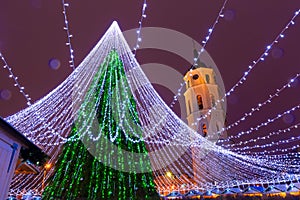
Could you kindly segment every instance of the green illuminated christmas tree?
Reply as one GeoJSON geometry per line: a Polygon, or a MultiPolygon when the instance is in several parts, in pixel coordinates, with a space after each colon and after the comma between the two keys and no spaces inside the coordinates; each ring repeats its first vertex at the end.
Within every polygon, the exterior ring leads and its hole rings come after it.
{"type": "Polygon", "coordinates": [[[90,200],[97,199],[158,199],[158,197],[153,180],[150,163],[147,150],[144,143],[141,139],[142,133],[139,123],[138,115],[136,107],[136,103],[130,91],[121,59],[116,51],[112,50],[101,65],[87,93],[87,97],[82,104],[83,109],[79,109],[78,118],[72,128],[70,135],[71,140],[64,145],[62,152],[56,164],[55,172],[50,181],[43,194],[43,199],[65,199],[69,200],[76,199],[86,199],[90,200]],[[92,121],[96,126],[89,131],[83,124],[92,121]],[[88,115],[95,111],[96,119],[89,119],[88,115]]]}

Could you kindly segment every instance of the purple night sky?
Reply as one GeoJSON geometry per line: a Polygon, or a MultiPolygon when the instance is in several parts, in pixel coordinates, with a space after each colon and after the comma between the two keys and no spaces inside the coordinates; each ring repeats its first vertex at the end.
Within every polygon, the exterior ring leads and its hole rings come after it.
{"type": "MultiPolygon", "coordinates": [[[[73,71],[69,66],[69,51],[65,44],[67,40],[66,32],[63,30],[64,24],[61,1],[23,0],[1,1],[0,12],[0,50],[29,95],[35,101],[41,98],[57,86],[73,71]]],[[[218,23],[206,48],[216,64],[222,76],[227,91],[240,79],[250,64],[262,54],[267,46],[280,32],[300,7],[300,1],[248,0],[248,1],[230,0],[225,8],[225,16],[218,23]]],[[[231,124],[240,118],[245,112],[249,112],[252,107],[265,100],[278,88],[280,88],[300,71],[300,57],[299,53],[300,39],[300,15],[295,21],[295,25],[287,30],[284,39],[274,46],[266,60],[258,64],[248,77],[247,81],[234,92],[227,100],[227,123],[231,124]]],[[[117,21],[123,31],[130,29],[137,28],[143,1],[130,1],[114,0],[108,1],[90,0],[88,1],[69,1],[70,5],[67,10],[71,33],[75,36],[72,39],[76,66],[80,63],[109,27],[113,20],[117,21]]],[[[206,36],[209,28],[213,23],[223,3],[221,0],[216,1],[206,0],[176,1],[167,0],[161,1],[153,1],[149,0],[146,12],[147,17],[143,22],[143,27],[161,27],[175,30],[187,35],[200,43],[206,36]]],[[[228,134],[234,134],[241,130],[246,130],[300,103],[300,79],[298,79],[275,100],[228,134]]],[[[3,63],[1,59],[0,68],[0,116],[5,117],[14,113],[27,106],[24,98],[18,91],[8,73],[3,67],[3,63]]],[[[152,49],[144,49],[137,52],[137,58],[140,64],[153,63],[161,63],[169,66],[184,74],[191,65],[171,52],[152,49]]],[[[260,131],[263,132],[285,128],[300,121],[300,111],[295,111],[260,131]]],[[[175,95],[165,87],[156,85],[158,91],[169,105],[175,95]]],[[[174,110],[179,114],[179,107],[177,103],[174,110]]]]}

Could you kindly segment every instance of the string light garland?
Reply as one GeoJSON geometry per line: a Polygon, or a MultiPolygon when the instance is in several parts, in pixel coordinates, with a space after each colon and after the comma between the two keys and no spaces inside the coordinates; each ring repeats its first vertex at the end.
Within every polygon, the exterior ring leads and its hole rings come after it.
{"type": "Polygon", "coordinates": [[[217,109],[216,108],[220,103],[225,101],[225,98],[229,96],[241,85],[247,80],[247,78],[256,65],[261,62],[266,60],[265,59],[268,57],[270,51],[273,47],[274,45],[279,43],[284,37],[285,39],[285,33],[290,27],[296,25],[295,20],[298,16],[300,12],[300,9],[298,9],[294,14],[293,16],[280,32],[270,44],[268,45],[267,46],[264,51],[257,59],[252,61],[252,64],[249,65],[247,70],[245,71],[243,75],[239,80],[225,95],[225,96],[218,100],[216,102],[215,106],[211,109],[204,115],[203,116],[198,118],[194,125],[197,125],[198,121],[200,121],[206,119],[211,113],[213,109],[217,109]]]}
{"type": "MultiPolygon", "coordinates": [[[[74,70],[75,68],[74,61],[74,57],[73,53],[74,51],[72,47],[71,40],[71,38],[74,36],[70,34],[69,26],[69,22],[67,16],[67,7],[71,6],[63,0],[62,0],[63,10],[64,20],[65,24],[64,31],[65,29],[68,37],[68,41],[65,45],[69,46],[70,52],[70,68],[71,66],[74,70]]],[[[138,36],[136,46],[137,44],[137,48],[135,48],[134,54],[136,54],[136,51],[139,46],[139,44],[141,41],[141,32],[143,19],[146,18],[146,14],[145,13],[147,6],[147,1],[145,0],[144,1],[142,9],[142,14],[141,18],[139,22],[139,28],[137,32],[138,36]]],[[[57,131],[53,130],[51,132],[52,134],[56,134],[62,141],[58,142],[57,141],[54,145],[58,145],[63,144],[68,141],[73,139],[71,138],[62,137],[57,131]]],[[[53,144],[49,144],[48,141],[47,141],[43,143],[39,142],[35,139],[32,138],[33,141],[40,145],[52,146],[53,144]]],[[[29,134],[30,134],[34,135],[34,133],[26,133],[25,131],[24,135],[29,137],[30,138],[31,138],[29,134]]],[[[48,131],[43,134],[38,136],[41,139],[46,137],[42,135],[45,135],[48,131]]]]}
{"type": "Polygon", "coordinates": [[[281,31],[270,44],[266,47],[264,52],[255,60],[252,61],[252,65],[251,63],[248,67],[248,70],[245,71],[243,76],[240,79],[226,94],[226,96],[229,96],[238,86],[242,84],[246,81],[247,77],[256,65],[262,61],[264,61],[268,56],[270,51],[273,47],[276,44],[285,37],[285,33],[291,26],[295,24],[295,20],[298,16],[300,12],[300,9],[298,9],[294,14],[294,15],[291,19],[285,26],[281,31]]]}
{"type": "MultiPolygon", "coordinates": [[[[58,196],[63,199],[68,199],[76,197],[80,197],[83,195],[89,199],[99,198],[104,199],[109,199],[113,197],[118,197],[118,199],[138,198],[139,196],[134,192],[137,188],[146,192],[143,198],[150,199],[151,193],[156,194],[155,189],[151,174],[142,174],[133,169],[132,173],[123,172],[120,170],[113,169],[109,166],[105,166],[106,162],[112,162],[110,157],[105,154],[110,151],[111,143],[130,152],[147,153],[145,144],[140,141],[130,140],[128,135],[124,135],[127,128],[124,123],[121,130],[118,118],[113,118],[114,112],[113,106],[116,105],[118,110],[118,106],[126,104],[123,110],[130,110],[127,116],[132,117],[138,124],[138,115],[134,107],[134,100],[129,101],[128,93],[118,89],[118,84],[122,81],[125,85],[126,81],[125,72],[118,54],[115,50],[111,51],[99,68],[104,68],[104,72],[95,81],[95,86],[93,83],[88,93],[95,96],[96,108],[90,100],[86,98],[86,104],[84,103],[84,109],[79,110],[79,115],[85,115],[85,109],[92,111],[95,110],[99,113],[98,117],[100,133],[95,132],[91,133],[103,140],[89,138],[84,138],[83,143],[79,140],[72,142],[66,144],[56,166],[55,178],[49,184],[42,196],[47,199],[58,196]],[[87,141],[95,143],[96,147],[101,149],[100,155],[92,154],[85,147],[87,141]],[[98,160],[99,156],[106,160],[103,164],[98,160]],[[77,156],[76,162],[70,163],[70,160],[74,160],[77,156]],[[117,94],[111,92],[114,87],[117,94]],[[113,101],[116,97],[116,101],[115,105],[113,101]],[[118,187],[114,187],[117,182],[118,187]],[[111,134],[115,134],[112,138],[111,134]],[[86,169],[90,169],[89,173],[86,169]],[[87,179],[87,172],[89,175],[87,179]]],[[[129,162],[138,162],[129,156],[126,158],[122,156],[122,151],[118,151],[112,154],[117,160],[122,166],[129,162]]],[[[151,172],[150,161],[141,157],[138,161],[140,167],[148,167],[151,172]]],[[[80,125],[77,121],[73,126],[71,135],[80,130],[80,125]]],[[[131,165],[132,169],[135,166],[131,165]]],[[[130,137],[136,137],[135,135],[130,137]]]]}
{"type": "Polygon", "coordinates": [[[13,72],[11,67],[8,64],[2,53],[0,51],[0,56],[4,64],[3,69],[6,69],[7,70],[9,74],[9,78],[13,79],[14,82],[14,86],[18,88],[20,93],[21,93],[26,100],[27,101],[27,105],[30,106],[31,104],[31,97],[30,99],[29,94],[25,92],[25,88],[19,83],[17,75],[16,77],[13,72]]]}
{"type": "Polygon", "coordinates": [[[275,93],[269,95],[268,99],[262,102],[257,104],[256,107],[252,107],[249,112],[244,113],[244,115],[239,119],[226,127],[222,128],[223,129],[214,134],[218,134],[219,135],[226,131],[230,130],[232,128],[238,126],[241,122],[245,121],[248,117],[254,116],[253,115],[256,111],[260,111],[262,107],[272,102],[272,101],[275,97],[279,97],[281,92],[288,88],[291,88],[291,86],[294,82],[300,75],[300,73],[298,73],[285,84],[282,87],[275,90],[275,93]]]}
{"type": "Polygon", "coordinates": [[[225,142],[227,142],[233,139],[237,139],[242,137],[242,136],[251,134],[253,131],[257,131],[262,127],[269,125],[271,123],[272,123],[286,115],[289,114],[294,111],[298,109],[300,109],[300,104],[299,104],[295,106],[283,112],[284,113],[277,114],[277,116],[272,118],[267,119],[267,121],[265,121],[259,124],[255,127],[251,127],[249,130],[240,132],[236,135],[232,135],[228,137],[227,138],[220,141],[220,143],[227,141],[225,142]]]}
{"type": "MultiPolygon", "coordinates": [[[[65,2],[66,1],[62,0],[63,9],[64,19],[65,25],[64,30],[66,30],[68,38],[68,42],[67,44],[70,48],[70,56],[71,60],[70,63],[72,63],[71,66],[74,66],[74,61],[73,51],[70,38],[74,37],[70,34],[68,23],[69,24],[67,17],[66,8],[69,7],[69,3],[65,3],[65,2]]],[[[144,1],[142,9],[142,14],[139,23],[139,27],[137,31],[137,37],[136,46],[134,49],[134,55],[136,55],[136,52],[139,47],[139,43],[141,42],[141,32],[143,19],[147,17],[146,16],[147,1],[145,0],[144,1]]],[[[73,140],[73,138],[66,138],[62,137],[54,131],[52,131],[52,133],[57,135],[63,141],[54,144],[55,145],[64,144],[65,142],[73,140]]],[[[47,142],[43,143],[37,142],[40,145],[47,145],[49,146],[54,145],[47,142]]],[[[46,136],[42,135],[39,135],[39,138],[43,138],[46,136]]],[[[82,138],[78,138],[76,140],[80,139],[82,138]]],[[[36,139],[33,139],[36,141],[37,137],[36,139]]],[[[74,67],[72,68],[75,69],[74,67]]]]}
{"type": "MultiPolygon", "coordinates": [[[[70,144],[80,142],[79,137],[85,138],[96,144],[100,142],[101,128],[94,130],[93,122],[96,115],[92,108],[100,106],[103,117],[102,121],[107,121],[107,135],[110,142],[118,142],[118,131],[114,131],[112,122],[117,123],[125,138],[134,145],[144,141],[149,149],[149,155],[152,166],[157,171],[154,175],[154,181],[159,191],[167,191],[163,187],[174,185],[174,189],[180,188],[183,184],[190,188],[212,189],[214,180],[219,185],[233,186],[237,184],[233,179],[237,177],[239,181],[249,182],[263,178],[270,180],[278,175],[278,170],[294,170],[294,167],[284,163],[280,164],[275,158],[273,163],[260,158],[234,152],[216,145],[200,135],[189,127],[170,109],[156,92],[140,67],[115,22],[95,47],[84,60],[62,84],[45,97],[29,107],[6,119],[23,132],[38,145],[46,143],[57,144],[61,142],[70,141],[70,144]],[[113,73],[107,74],[108,65],[101,65],[111,50],[117,51],[124,68],[126,79],[121,79],[117,81],[112,78],[113,73]],[[128,102],[130,95],[134,98],[141,126],[136,126],[135,122],[129,116],[133,109],[128,102]],[[71,127],[74,125],[74,121],[82,126],[78,130],[81,134],[75,134],[72,140],[66,140],[71,127]],[[96,100],[106,94],[111,94],[111,101],[101,102],[96,100]],[[174,175],[174,179],[167,179],[162,177],[168,170],[174,175]],[[137,130],[143,130],[146,136],[141,136],[137,130]],[[193,159],[201,160],[201,164],[192,162],[193,159]],[[186,153],[192,149],[196,154],[186,153]],[[103,77],[110,82],[104,84],[103,77]],[[32,127],[32,131],[28,132],[27,127],[32,127]],[[187,177],[179,176],[186,173],[187,177]],[[197,180],[196,185],[193,179],[197,180]],[[173,163],[176,159],[177,164],[173,163]],[[198,173],[194,174],[195,169],[198,173]],[[81,113],[78,117],[77,113],[81,113]]],[[[24,183],[14,185],[28,188],[34,188],[37,182],[24,179],[24,183]]],[[[53,146],[45,145],[44,149],[47,153],[57,155],[57,151],[53,146]]],[[[71,179],[69,184],[77,184],[76,179],[71,179]]],[[[16,176],[14,181],[22,177],[16,176]]],[[[49,171],[50,176],[54,171],[49,171]]]]}
{"type": "MultiPolygon", "coordinates": [[[[294,145],[294,146],[286,148],[278,148],[270,150],[264,150],[259,152],[247,151],[237,151],[237,153],[241,155],[245,155],[249,156],[250,155],[257,158],[257,157],[268,156],[268,154],[271,154],[276,158],[274,154],[276,153],[277,156],[280,156],[280,154],[277,154],[278,152],[283,153],[281,156],[283,155],[287,155],[288,153],[292,155],[297,155],[299,158],[299,153],[289,153],[289,151],[292,151],[296,149],[300,148],[300,145],[294,145]]],[[[274,159],[275,161],[278,159],[274,159]]]]}
{"type": "MultiPolygon", "coordinates": [[[[219,22],[220,19],[224,17],[224,10],[228,0],[225,0],[215,20],[213,24],[208,30],[208,34],[205,38],[201,43],[203,44],[201,47],[200,51],[197,51],[197,57],[195,57],[193,61],[193,65],[192,66],[194,66],[197,62],[199,60],[200,56],[204,51],[206,46],[214,31],[216,26],[219,22]]],[[[178,99],[179,96],[181,96],[181,92],[184,87],[186,83],[186,82],[182,83],[181,82],[179,89],[178,88],[178,92],[174,97],[174,98],[170,104],[171,109],[175,104],[178,99]]],[[[192,67],[191,68],[190,70],[192,70],[192,67]]]]}
{"type": "Polygon", "coordinates": [[[64,29],[66,32],[67,36],[67,40],[66,45],[68,46],[70,54],[70,58],[69,62],[70,66],[74,71],[75,68],[74,55],[74,51],[72,47],[71,39],[73,36],[70,32],[69,23],[67,15],[67,8],[71,5],[68,3],[64,1],[66,0],[62,0],[63,11],[64,21],[65,24],[64,29]]]}
{"type": "MultiPolygon", "coordinates": [[[[133,55],[115,22],[91,52],[64,82],[46,96],[31,106],[6,119],[35,143],[41,145],[48,154],[53,155],[51,162],[55,163],[59,151],[50,144],[59,145],[68,142],[72,144],[80,142],[80,139],[86,138],[95,143],[99,142],[101,131],[94,133],[92,129],[95,112],[90,109],[101,106],[101,114],[103,114],[103,121],[108,121],[107,134],[110,142],[118,142],[119,130],[123,130],[124,138],[134,145],[144,141],[149,146],[150,152],[154,151],[156,155],[150,155],[153,166],[157,170],[154,175],[157,190],[163,193],[172,190],[192,189],[211,190],[216,187],[233,187],[242,184],[255,184],[259,181],[266,184],[271,184],[275,178],[284,182],[299,181],[299,175],[295,168],[295,164],[291,165],[286,161],[282,162],[285,156],[260,158],[270,152],[285,152],[296,149],[300,145],[267,151],[270,144],[261,147],[265,150],[255,154],[249,154],[243,150],[250,150],[236,148],[237,152],[216,145],[201,136],[179,119],[163,101],[151,85],[135,59],[136,49],[133,55]],[[114,73],[106,74],[109,65],[101,64],[112,50],[117,52],[120,56],[128,82],[123,79],[117,81],[113,79],[114,73]],[[68,138],[68,136],[75,121],[81,124],[80,134],[75,134],[68,138]],[[136,124],[134,120],[128,116],[128,113],[135,115],[135,108],[141,124],[136,124]],[[99,99],[107,95],[114,97],[114,94],[120,94],[108,101],[100,103],[99,99]],[[291,171],[290,176],[283,177],[277,174],[283,171],[291,171]],[[135,106],[130,105],[130,96],[135,100],[135,106]],[[183,153],[191,150],[195,151],[196,155],[183,153]],[[201,163],[193,163],[192,159],[201,160],[201,163]],[[139,134],[140,129],[145,133],[145,137],[139,134]],[[163,176],[167,173],[171,174],[169,179],[163,176]],[[104,76],[109,82],[101,81],[104,76]],[[114,123],[117,123],[118,128],[114,129],[114,123]],[[196,168],[198,174],[193,174],[196,168]],[[29,131],[28,127],[32,127],[33,130],[29,131]],[[191,179],[194,175],[196,182],[191,179]],[[173,163],[176,158],[178,163],[173,163]],[[97,98],[94,97],[97,90],[97,98]]],[[[12,193],[18,190],[13,188],[39,188],[39,179],[25,178],[21,176],[15,176],[12,193]],[[16,182],[22,179],[22,183],[16,182]]],[[[78,171],[73,175],[78,178],[65,177],[64,184],[70,183],[71,187],[80,183],[84,167],[84,163],[77,162],[78,171]]],[[[254,130],[273,122],[288,113],[300,107],[299,105],[257,126],[254,130]]],[[[282,140],[274,143],[280,145],[297,141],[300,137],[292,137],[286,141],[282,140]]],[[[70,160],[77,160],[79,155],[68,149],[72,156],[65,160],[68,167],[70,160]]],[[[91,184],[87,187],[100,191],[102,186],[93,186],[91,184]]],[[[92,171],[93,180],[98,180],[100,175],[92,171]]],[[[98,169],[96,162],[92,162],[92,169],[98,169]]],[[[295,157],[290,157],[291,162],[299,163],[295,157]]],[[[117,186],[108,183],[110,190],[117,186]]],[[[110,174],[109,170],[103,170],[104,175],[110,174]]],[[[144,0],[142,18],[146,8],[144,0]]],[[[53,169],[46,177],[53,175],[53,169]]],[[[93,198],[93,193],[88,193],[89,197],[93,198]]],[[[139,43],[140,34],[138,35],[137,48],[139,43]]],[[[117,195],[126,195],[123,191],[117,195]]],[[[298,154],[289,154],[289,156],[295,156],[298,154]]],[[[125,183],[123,178],[120,183],[125,183]]],[[[83,152],[82,157],[86,156],[83,152]]]]}
{"type": "Polygon", "coordinates": [[[138,45],[142,42],[141,31],[142,27],[143,19],[146,18],[146,9],[148,5],[147,4],[147,0],[144,0],[142,10],[142,14],[140,19],[138,23],[139,25],[139,27],[136,32],[137,34],[137,39],[136,44],[133,50],[135,56],[136,56],[137,48],[138,50],[140,46],[138,45]]]}
{"type": "Polygon", "coordinates": [[[275,142],[273,139],[271,143],[263,143],[262,145],[258,145],[254,144],[258,141],[263,140],[268,140],[273,136],[279,135],[282,133],[287,133],[292,131],[292,130],[300,128],[300,123],[298,123],[296,124],[284,129],[280,129],[276,131],[270,132],[268,135],[264,136],[259,136],[246,141],[240,141],[240,142],[229,145],[222,145],[225,147],[229,147],[231,150],[236,151],[240,151],[258,148],[262,148],[262,149],[274,146],[275,145],[277,145],[291,142],[299,139],[299,137],[295,137],[291,136],[290,138],[278,141],[279,142],[275,142]],[[249,142],[251,145],[251,142],[253,146],[246,146],[239,148],[235,147],[247,144],[249,145],[249,142]]]}

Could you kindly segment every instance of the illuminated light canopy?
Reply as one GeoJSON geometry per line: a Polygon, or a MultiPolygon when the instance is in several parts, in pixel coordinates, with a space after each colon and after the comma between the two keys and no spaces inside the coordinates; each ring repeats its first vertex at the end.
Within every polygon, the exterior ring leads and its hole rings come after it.
{"type": "MultiPolygon", "coordinates": [[[[94,142],[98,142],[100,137],[91,131],[95,112],[89,112],[89,106],[97,106],[94,97],[94,93],[89,92],[90,88],[97,88],[94,79],[99,80],[99,74],[105,74],[105,67],[99,68],[109,52],[115,49],[123,63],[128,83],[120,81],[120,86],[117,91],[132,90],[141,123],[136,125],[136,129],[143,130],[143,135],[131,127],[131,122],[122,110],[127,106],[121,100],[116,103],[115,114],[119,120],[119,127],[124,130],[125,137],[133,143],[145,142],[149,147],[152,167],[158,171],[153,175],[159,191],[167,191],[166,185],[175,190],[185,186],[196,190],[200,188],[209,190],[215,186],[226,187],[237,186],[243,183],[254,183],[258,181],[268,184],[274,182],[274,176],[280,181],[287,181],[299,180],[299,154],[288,151],[297,149],[300,145],[289,144],[298,141],[300,137],[292,137],[286,140],[280,140],[259,145],[239,147],[249,143],[268,139],[272,136],[298,128],[298,124],[285,129],[281,129],[270,133],[266,136],[250,139],[237,144],[218,146],[208,141],[185,125],[164,103],[152,87],[134,57],[141,41],[141,33],[142,21],[146,16],[145,11],[148,4],[144,0],[141,18],[137,32],[137,42],[133,55],[128,47],[116,23],[115,22],[92,51],[73,73],[57,88],[45,97],[29,107],[6,119],[12,123],[36,144],[43,146],[46,152],[52,155],[51,163],[55,163],[57,156],[62,144],[69,142],[77,142],[85,137],[94,142]],[[193,170],[191,166],[191,155],[186,153],[191,148],[195,148],[198,153],[198,158],[203,160],[202,165],[194,166],[206,177],[193,177],[193,170]],[[69,137],[69,133],[75,120],[81,124],[81,134],[75,134],[69,137]],[[285,145],[289,143],[288,147],[269,150],[267,147],[285,145]],[[173,177],[172,182],[163,178],[169,174],[173,177]],[[248,150],[261,148],[261,152],[252,152],[248,150]],[[95,104],[83,103],[86,99],[95,104]],[[282,176],[281,172],[289,172],[282,176]],[[194,183],[194,178],[200,181],[194,183]],[[272,155],[279,152],[283,154],[272,155]],[[226,149],[228,146],[231,150],[226,149]]],[[[266,49],[258,59],[252,62],[242,78],[227,93],[223,99],[217,100],[216,105],[223,101],[225,97],[231,95],[237,87],[244,83],[253,68],[260,62],[265,60],[275,44],[286,36],[286,31],[290,26],[295,24],[295,18],[299,15],[298,10],[291,20],[280,33],[271,44],[267,45],[266,49]]],[[[229,126],[226,130],[237,125],[279,95],[282,90],[290,86],[299,75],[298,74],[285,85],[264,102],[260,103],[238,121],[229,126]]],[[[38,188],[40,175],[32,182],[32,178],[17,176],[12,188],[38,188]],[[22,177],[23,183],[17,182],[22,177]]],[[[268,120],[247,131],[242,132],[235,137],[239,137],[249,134],[263,126],[265,126],[300,107],[296,106],[274,118],[268,120]]],[[[70,66],[74,68],[74,57],[70,39],[72,36],[69,32],[66,8],[70,5],[62,1],[64,10],[65,24],[68,37],[67,45],[70,50],[70,66]]],[[[31,100],[6,62],[2,54],[0,53],[1,58],[6,65],[2,66],[9,71],[9,77],[14,79],[15,84],[26,99],[29,106],[31,100]]],[[[227,1],[225,1],[214,25],[208,30],[208,34],[203,41],[204,47],[197,53],[201,54],[211,35],[218,20],[224,17],[223,10],[227,1]]],[[[109,131],[109,138],[111,142],[115,142],[118,136],[115,132],[109,131]]],[[[212,113],[209,111],[203,118],[199,118],[199,121],[208,117],[212,113]]],[[[104,113],[108,114],[109,103],[104,108],[104,113]]],[[[50,169],[48,178],[54,171],[50,169]]],[[[182,89],[178,89],[179,96],[182,89]]]]}
{"type": "MultiPolygon", "coordinates": [[[[105,34],[83,61],[64,82],[46,96],[29,107],[7,118],[7,120],[34,142],[43,147],[46,153],[53,156],[49,163],[55,163],[61,144],[78,142],[82,139],[87,139],[95,144],[100,141],[100,132],[94,132],[95,125],[94,121],[96,114],[91,108],[97,107],[101,103],[97,100],[103,96],[105,91],[110,91],[111,95],[120,94],[114,97],[115,102],[103,103],[101,113],[105,116],[113,118],[123,132],[124,136],[132,143],[144,142],[149,150],[149,156],[154,174],[154,180],[158,191],[167,191],[171,188],[178,190],[183,186],[196,190],[200,189],[205,190],[213,189],[216,184],[220,187],[233,187],[245,183],[254,183],[259,182],[268,184],[272,182],[275,177],[286,181],[299,180],[299,173],[295,166],[285,162],[278,162],[283,158],[277,157],[270,157],[266,159],[260,156],[243,155],[217,145],[209,141],[190,128],[174,114],[157,93],[143,72],[126,42],[116,22],[115,21],[105,34]],[[116,83],[114,89],[100,81],[102,76],[107,76],[107,65],[102,65],[110,51],[116,51],[124,67],[126,79],[119,79],[116,83]],[[129,97],[126,91],[130,91],[135,102],[140,123],[133,123],[132,119],[126,113],[126,108],[132,109],[128,104],[129,97]],[[192,161],[191,147],[195,150],[194,158],[202,161],[192,166],[192,161]],[[73,134],[68,136],[75,122],[80,125],[78,130],[73,134]],[[172,181],[166,178],[166,170],[173,175],[172,181]],[[284,170],[289,172],[288,176],[283,176],[279,173],[284,170]],[[193,175],[194,168],[198,168],[199,174],[193,175]],[[114,116],[109,115],[112,105],[114,116]],[[118,99],[122,94],[124,100],[118,99]],[[98,95],[95,99],[95,90],[98,95]],[[139,133],[141,129],[143,134],[139,133]]],[[[12,188],[36,188],[39,182],[26,177],[16,176],[12,188]],[[22,184],[16,181],[22,179],[22,184]]],[[[112,130],[107,132],[110,142],[117,142],[118,132],[112,130]]],[[[52,167],[48,173],[47,180],[53,173],[52,167]]],[[[117,70],[112,72],[117,73],[117,70]]]]}
{"type": "Polygon", "coordinates": [[[156,193],[152,176],[150,162],[144,142],[138,139],[142,134],[142,129],[133,126],[139,123],[138,114],[135,106],[135,102],[129,88],[122,63],[116,50],[112,49],[111,50],[99,68],[99,72],[96,73],[78,112],[78,116],[74,123],[70,136],[77,139],[75,142],[71,140],[64,145],[64,149],[57,162],[54,177],[50,180],[48,185],[43,193],[43,198],[47,199],[51,199],[55,197],[62,199],[72,199],[82,197],[89,199],[110,199],[116,197],[119,199],[138,199],[142,197],[146,199],[153,199],[156,193]],[[94,127],[90,129],[89,119],[85,113],[96,113],[92,118],[94,127]],[[140,154],[139,158],[135,158],[134,154],[140,154]],[[79,136],[82,140],[78,140],[79,136]]]}

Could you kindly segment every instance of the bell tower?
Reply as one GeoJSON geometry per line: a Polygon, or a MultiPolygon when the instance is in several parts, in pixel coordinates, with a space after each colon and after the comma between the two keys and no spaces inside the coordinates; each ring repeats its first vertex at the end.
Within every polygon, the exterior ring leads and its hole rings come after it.
{"type": "MultiPolygon", "coordinates": [[[[224,127],[225,119],[225,113],[222,107],[221,103],[217,103],[220,99],[219,88],[216,82],[215,74],[213,68],[208,68],[205,64],[198,61],[198,64],[186,73],[184,77],[184,81],[186,82],[186,90],[184,94],[185,98],[187,114],[187,121],[189,126],[196,131],[201,135],[209,140],[215,144],[220,137],[224,138],[224,133],[220,136],[218,132],[224,127]],[[209,111],[210,113],[208,116],[204,117],[209,111]]],[[[192,162],[193,164],[194,178],[197,183],[197,179],[203,179],[207,181],[212,181],[214,180],[209,180],[207,175],[211,169],[205,169],[201,168],[202,163],[205,159],[205,155],[202,155],[200,147],[195,147],[191,149],[192,151],[192,162]]]]}
{"type": "Polygon", "coordinates": [[[184,77],[186,84],[186,92],[184,93],[186,105],[188,125],[204,137],[206,137],[210,140],[216,142],[220,136],[216,134],[223,128],[225,120],[225,114],[222,108],[220,102],[218,105],[217,102],[220,98],[218,85],[216,84],[214,70],[211,68],[207,68],[203,63],[198,67],[193,69],[186,73],[184,77]],[[212,114],[199,121],[210,109],[212,114]]]}

